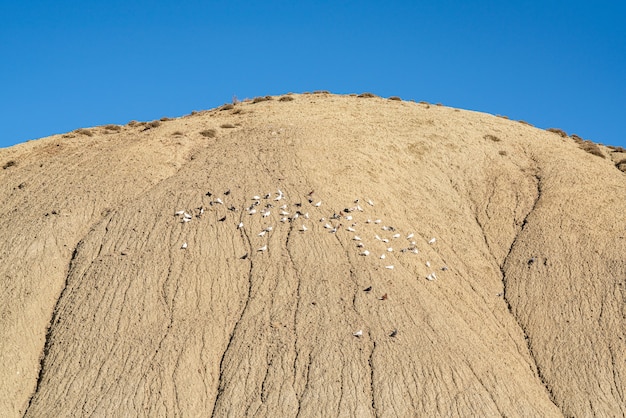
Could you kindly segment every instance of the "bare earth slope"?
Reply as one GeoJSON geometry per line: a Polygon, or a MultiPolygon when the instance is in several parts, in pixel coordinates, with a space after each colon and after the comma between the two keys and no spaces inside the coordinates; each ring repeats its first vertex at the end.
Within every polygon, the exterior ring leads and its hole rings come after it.
{"type": "Polygon", "coordinates": [[[49,137],[0,151],[0,261],[0,416],[541,416],[621,416],[626,414],[626,309],[626,176],[610,161],[584,151],[571,139],[491,115],[395,100],[317,94],[289,96],[293,101],[247,102],[149,126],[143,124],[49,137]]]}

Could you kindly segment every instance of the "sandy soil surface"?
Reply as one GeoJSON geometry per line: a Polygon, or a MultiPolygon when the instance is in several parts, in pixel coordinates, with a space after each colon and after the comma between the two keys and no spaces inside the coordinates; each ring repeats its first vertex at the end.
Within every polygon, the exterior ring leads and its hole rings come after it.
{"type": "Polygon", "coordinates": [[[626,175],[615,166],[624,156],[600,145],[601,157],[582,150],[576,140],[493,115],[406,101],[323,94],[303,94],[242,103],[153,124],[97,127],[29,142],[0,151],[0,416],[85,416],[384,416],[509,416],[624,416],[626,412],[626,175]]]}

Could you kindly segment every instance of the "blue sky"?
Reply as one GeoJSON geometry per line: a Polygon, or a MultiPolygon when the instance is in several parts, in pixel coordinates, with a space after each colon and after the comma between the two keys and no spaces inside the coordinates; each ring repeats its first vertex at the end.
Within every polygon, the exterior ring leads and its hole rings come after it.
{"type": "Polygon", "coordinates": [[[626,145],[626,2],[617,1],[401,1],[193,1],[16,1],[0,0],[0,147],[79,128],[104,124],[180,116],[195,110],[208,109],[239,98],[318,90],[345,93],[372,92],[382,96],[393,95],[522,119],[542,128],[557,127],[603,144],[626,145]]]}

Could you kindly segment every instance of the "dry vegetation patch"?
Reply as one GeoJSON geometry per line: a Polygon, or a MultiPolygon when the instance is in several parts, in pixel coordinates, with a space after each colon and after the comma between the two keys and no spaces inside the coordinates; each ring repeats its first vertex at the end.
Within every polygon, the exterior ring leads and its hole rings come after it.
{"type": "Polygon", "coordinates": [[[547,131],[550,132],[557,134],[564,138],[567,138],[568,136],[566,132],[561,129],[557,128],[548,128],[547,131]]]}
{"type": "Polygon", "coordinates": [[[236,126],[230,123],[226,123],[219,126],[222,128],[227,129],[235,128],[236,126]]]}
{"type": "Polygon", "coordinates": [[[261,97],[255,97],[252,101],[253,104],[266,101],[272,100],[274,99],[270,96],[263,96],[265,97],[259,96],[261,97]]]}
{"type": "Polygon", "coordinates": [[[74,133],[75,133],[91,137],[95,134],[88,129],[81,128],[74,131],[74,133]]]}
{"type": "Polygon", "coordinates": [[[220,111],[224,111],[234,109],[235,106],[232,104],[223,104],[219,109],[220,111]]]}
{"type": "Polygon", "coordinates": [[[292,101],[295,99],[291,96],[286,95],[279,98],[280,103],[281,102],[292,101]]]}
{"type": "Polygon", "coordinates": [[[13,160],[9,160],[1,167],[6,170],[7,169],[16,165],[16,162],[13,160]]]}
{"type": "Polygon", "coordinates": [[[615,164],[618,169],[623,172],[626,173],[626,158],[623,159],[619,161],[615,164]]]}
{"type": "Polygon", "coordinates": [[[578,146],[582,149],[591,154],[598,156],[602,158],[606,158],[602,152],[598,146],[598,145],[593,142],[588,140],[585,140],[578,146]]]}
{"type": "Polygon", "coordinates": [[[356,97],[363,98],[372,98],[379,97],[374,94],[369,92],[365,92],[360,94],[356,97]]]}
{"type": "Polygon", "coordinates": [[[485,139],[486,139],[490,140],[494,142],[500,142],[501,140],[500,138],[494,135],[490,134],[487,134],[482,137],[485,139]]]}
{"type": "Polygon", "coordinates": [[[390,100],[399,101],[403,100],[398,96],[392,96],[388,98],[390,100]]]}
{"type": "Polygon", "coordinates": [[[217,133],[215,129],[205,129],[207,130],[200,131],[200,134],[205,137],[210,138],[215,138],[217,133]]]}

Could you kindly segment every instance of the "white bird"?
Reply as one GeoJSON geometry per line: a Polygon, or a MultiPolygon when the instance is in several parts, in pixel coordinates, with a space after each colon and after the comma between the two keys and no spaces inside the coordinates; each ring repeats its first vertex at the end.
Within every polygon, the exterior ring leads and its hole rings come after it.
{"type": "Polygon", "coordinates": [[[258,236],[262,236],[261,237],[265,235],[267,231],[264,230],[262,231],[258,234],[258,236]]]}
{"type": "Polygon", "coordinates": [[[304,225],[303,224],[300,230],[303,232],[308,230],[308,228],[304,225]]]}
{"type": "Polygon", "coordinates": [[[328,229],[332,229],[333,228],[330,224],[326,223],[324,226],[324,228],[328,229]]]}
{"type": "Polygon", "coordinates": [[[307,213],[309,212],[305,213],[304,217],[305,219],[309,219],[309,213],[307,213]]]}
{"type": "Polygon", "coordinates": [[[278,201],[279,201],[283,198],[283,194],[281,190],[279,188],[278,190],[278,197],[277,197],[273,200],[278,201]]]}
{"type": "Polygon", "coordinates": [[[261,199],[260,196],[256,195],[254,196],[253,196],[252,200],[259,200],[261,199]]]}
{"type": "Polygon", "coordinates": [[[387,269],[394,269],[394,266],[393,265],[389,265],[384,267],[387,269]]]}
{"type": "Polygon", "coordinates": [[[184,214],[184,218],[186,218],[191,219],[192,217],[192,215],[188,213],[185,212],[184,214]]]}
{"type": "Polygon", "coordinates": [[[406,238],[409,239],[413,238],[414,234],[415,233],[411,233],[409,234],[408,234],[406,238]]]}
{"type": "Polygon", "coordinates": [[[190,222],[191,220],[191,218],[184,218],[183,217],[182,222],[190,222]]]}
{"type": "Polygon", "coordinates": [[[283,217],[279,220],[283,223],[284,223],[288,221],[288,218],[287,217],[283,217]]]}
{"type": "Polygon", "coordinates": [[[434,272],[432,273],[430,273],[426,278],[427,280],[432,281],[436,279],[436,276],[434,272]]]}
{"type": "Polygon", "coordinates": [[[389,231],[387,230],[391,229],[387,226],[383,226],[381,229],[385,231],[389,231]]]}
{"type": "Polygon", "coordinates": [[[385,259],[386,257],[385,253],[384,255],[383,253],[380,257],[380,259],[385,259]]]}
{"type": "Polygon", "coordinates": [[[388,247],[390,248],[387,248],[388,253],[389,252],[393,252],[393,248],[392,247],[388,247]]]}
{"type": "Polygon", "coordinates": [[[358,211],[363,212],[363,210],[361,206],[359,205],[357,205],[356,208],[358,211]]]}
{"type": "Polygon", "coordinates": [[[353,240],[357,241],[361,241],[361,238],[359,236],[355,236],[354,235],[353,240]]]}
{"type": "Polygon", "coordinates": [[[375,239],[380,240],[382,239],[377,235],[375,235],[375,239]]]}
{"type": "Polygon", "coordinates": [[[288,205],[286,204],[283,205],[279,208],[283,210],[287,209],[288,205]]]}
{"type": "Polygon", "coordinates": [[[367,219],[366,222],[368,224],[372,222],[371,219],[367,219]]]}
{"type": "Polygon", "coordinates": [[[186,242],[182,244],[181,249],[186,249],[188,245],[187,244],[186,242]]]}
{"type": "Polygon", "coordinates": [[[284,210],[283,209],[280,213],[280,215],[285,216],[289,215],[289,212],[288,212],[284,210]]]}
{"type": "Polygon", "coordinates": [[[364,244],[362,242],[358,242],[356,246],[359,248],[365,247],[364,246],[364,244]]]}
{"type": "Polygon", "coordinates": [[[237,228],[240,229],[242,228],[244,224],[242,223],[244,222],[241,222],[239,223],[237,228]]]}
{"type": "Polygon", "coordinates": [[[320,200],[319,202],[317,202],[314,206],[316,207],[320,207],[322,203],[320,200]]]}
{"type": "Polygon", "coordinates": [[[431,265],[429,261],[426,261],[425,265],[428,267],[432,266],[431,265]]]}
{"type": "Polygon", "coordinates": [[[183,215],[185,213],[184,210],[179,211],[175,212],[175,216],[183,215]]]}
{"type": "Polygon", "coordinates": [[[363,335],[363,331],[361,330],[356,331],[354,334],[353,332],[353,336],[357,337],[361,337],[363,335]]]}
{"type": "Polygon", "coordinates": [[[372,200],[368,199],[367,202],[370,206],[374,206],[374,204],[372,200]]]}
{"type": "Polygon", "coordinates": [[[378,219],[373,222],[376,224],[380,224],[382,221],[379,219],[378,219]]]}
{"type": "Polygon", "coordinates": [[[363,256],[367,256],[371,253],[367,250],[366,250],[362,252],[361,251],[361,255],[363,256]]]}
{"type": "Polygon", "coordinates": [[[258,212],[257,211],[256,209],[252,209],[249,211],[249,215],[253,215],[258,212]]]}
{"type": "Polygon", "coordinates": [[[354,218],[350,215],[346,215],[348,216],[345,216],[345,219],[349,221],[353,219],[354,218]]]}
{"type": "Polygon", "coordinates": [[[272,231],[273,227],[271,226],[269,226],[265,228],[265,231],[269,232],[272,231]]]}
{"type": "Polygon", "coordinates": [[[220,198],[216,198],[215,203],[219,204],[223,204],[223,202],[220,198]]]}
{"type": "Polygon", "coordinates": [[[436,238],[433,237],[428,243],[432,245],[433,244],[436,242],[436,238]]]}
{"type": "Polygon", "coordinates": [[[355,232],[355,229],[351,227],[347,227],[346,230],[350,232],[355,232]]]}
{"type": "Polygon", "coordinates": [[[257,251],[262,252],[267,250],[267,245],[262,246],[264,247],[260,247],[257,251]]]}
{"type": "Polygon", "coordinates": [[[382,239],[382,242],[387,243],[389,242],[389,240],[385,238],[386,239],[382,239]]]}
{"type": "Polygon", "coordinates": [[[270,211],[265,212],[263,213],[263,217],[267,217],[270,216],[270,211]]]}
{"type": "Polygon", "coordinates": [[[293,219],[297,219],[299,217],[299,213],[297,212],[296,212],[293,217],[293,219]]]}
{"type": "Polygon", "coordinates": [[[324,222],[325,220],[325,218],[323,217],[322,218],[321,217],[319,221],[321,222],[324,222]]]}
{"type": "Polygon", "coordinates": [[[411,248],[411,252],[414,254],[418,254],[419,252],[417,248],[413,248],[412,250],[411,248]]]}
{"type": "Polygon", "coordinates": [[[391,237],[395,239],[396,239],[400,237],[401,235],[398,233],[395,234],[391,237]]]}

